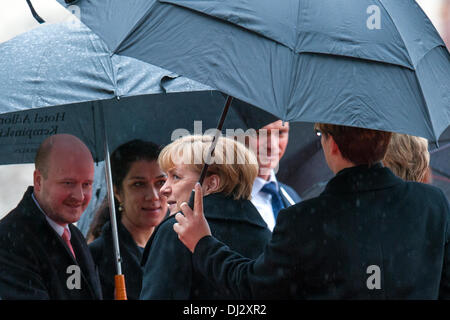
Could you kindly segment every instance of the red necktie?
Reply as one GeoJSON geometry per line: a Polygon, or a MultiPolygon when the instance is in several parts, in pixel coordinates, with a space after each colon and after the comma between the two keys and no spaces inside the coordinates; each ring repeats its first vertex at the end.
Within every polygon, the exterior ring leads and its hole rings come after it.
{"type": "Polygon", "coordinates": [[[63,231],[62,237],[65,242],[72,253],[73,257],[76,258],[73,248],[70,241],[69,235],[69,231],[65,228],[64,229],[64,233],[63,231]]]}

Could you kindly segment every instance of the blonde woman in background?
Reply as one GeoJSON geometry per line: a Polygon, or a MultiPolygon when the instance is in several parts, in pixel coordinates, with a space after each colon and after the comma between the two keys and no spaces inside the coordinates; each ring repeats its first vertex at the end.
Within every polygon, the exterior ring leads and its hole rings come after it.
{"type": "Polygon", "coordinates": [[[386,167],[390,168],[394,174],[406,181],[413,181],[425,183],[431,183],[431,170],[429,166],[430,159],[430,155],[428,151],[428,141],[424,138],[403,134],[393,133],[390,144],[389,145],[383,163],[386,167]]]}
{"type": "MultiPolygon", "coordinates": [[[[166,196],[171,215],[157,229],[147,245],[143,256],[144,272],[141,299],[174,299],[178,300],[195,299],[229,299],[229,294],[213,286],[192,269],[192,254],[179,240],[173,229],[175,223],[174,214],[180,211],[180,204],[187,202],[205,163],[205,158],[212,141],[212,136],[191,135],[176,140],[163,149],[158,159],[160,167],[167,175],[167,180],[160,190],[161,195],[166,196]]],[[[232,139],[219,137],[212,161],[209,165],[206,177],[202,185],[206,217],[214,234],[223,242],[246,257],[255,258],[261,254],[265,245],[272,235],[266,224],[250,200],[253,183],[258,173],[258,164],[255,154],[240,143],[232,139]]]]}

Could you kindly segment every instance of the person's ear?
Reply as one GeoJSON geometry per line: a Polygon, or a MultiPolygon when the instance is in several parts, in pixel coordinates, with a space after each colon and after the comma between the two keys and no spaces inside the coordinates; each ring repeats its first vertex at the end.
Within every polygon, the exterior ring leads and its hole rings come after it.
{"type": "Polygon", "coordinates": [[[424,176],[420,182],[427,184],[431,184],[433,182],[432,175],[432,171],[430,167],[428,167],[424,175],[424,176]]]}
{"type": "Polygon", "coordinates": [[[341,153],[339,147],[335,141],[333,137],[334,136],[329,135],[328,139],[330,139],[329,144],[330,142],[330,151],[332,155],[341,155],[341,153]]]}
{"type": "Polygon", "coordinates": [[[218,191],[220,186],[220,178],[216,173],[205,178],[203,184],[203,192],[205,196],[218,191]]]}
{"type": "Polygon", "coordinates": [[[43,177],[39,170],[35,169],[33,173],[33,182],[34,190],[38,192],[41,190],[42,183],[43,177]]]}
{"type": "Polygon", "coordinates": [[[117,190],[116,186],[113,186],[114,195],[118,201],[120,203],[124,202],[122,201],[120,192],[117,190]]]}

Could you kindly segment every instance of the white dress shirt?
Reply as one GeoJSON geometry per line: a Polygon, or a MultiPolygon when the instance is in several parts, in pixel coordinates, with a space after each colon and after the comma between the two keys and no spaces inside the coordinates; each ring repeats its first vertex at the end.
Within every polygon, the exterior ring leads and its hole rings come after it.
{"type": "Polygon", "coordinates": [[[272,207],[271,198],[272,200],[272,195],[261,191],[265,184],[269,182],[274,182],[278,189],[278,182],[275,175],[274,171],[272,170],[269,180],[265,180],[259,177],[255,179],[252,190],[252,197],[251,201],[258,211],[266,223],[269,230],[273,231],[275,224],[275,219],[272,207]]]}

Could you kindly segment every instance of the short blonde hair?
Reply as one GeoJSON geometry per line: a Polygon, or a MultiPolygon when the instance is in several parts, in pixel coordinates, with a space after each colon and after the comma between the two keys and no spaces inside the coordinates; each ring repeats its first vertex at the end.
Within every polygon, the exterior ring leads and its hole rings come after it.
{"type": "Polygon", "coordinates": [[[207,155],[214,136],[206,135],[188,135],[174,141],[162,149],[158,159],[158,163],[162,170],[166,172],[177,165],[184,164],[194,171],[200,174],[204,164],[208,162],[208,166],[207,176],[217,174],[220,178],[220,183],[218,191],[232,196],[235,200],[240,199],[251,199],[251,193],[254,181],[259,171],[256,155],[243,144],[233,139],[225,137],[219,137],[211,161],[208,161],[207,155]]]}
{"type": "Polygon", "coordinates": [[[424,182],[429,167],[430,155],[428,151],[428,141],[424,138],[402,134],[394,133],[383,161],[384,165],[391,169],[393,173],[404,180],[420,182],[424,182]]]}

